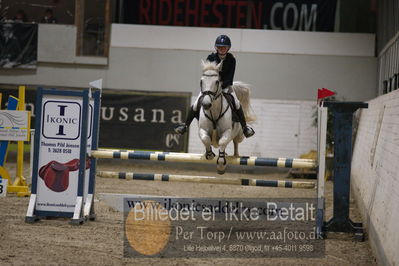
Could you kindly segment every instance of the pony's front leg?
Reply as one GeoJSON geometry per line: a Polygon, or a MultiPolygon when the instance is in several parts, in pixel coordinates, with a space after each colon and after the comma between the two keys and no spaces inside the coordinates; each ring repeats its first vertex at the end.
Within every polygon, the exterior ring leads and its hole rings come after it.
{"type": "Polygon", "coordinates": [[[204,145],[206,150],[205,153],[205,158],[208,160],[214,159],[215,155],[212,150],[211,143],[211,137],[209,133],[205,130],[201,128],[199,130],[199,136],[201,140],[204,145]]]}
{"type": "Polygon", "coordinates": [[[238,147],[238,143],[236,139],[233,140],[234,146],[234,157],[239,157],[238,147]]]}
{"type": "Polygon", "coordinates": [[[217,161],[217,168],[218,174],[224,174],[227,166],[227,162],[225,150],[227,145],[231,140],[231,130],[229,129],[224,132],[222,136],[219,140],[219,153],[217,161]]]}

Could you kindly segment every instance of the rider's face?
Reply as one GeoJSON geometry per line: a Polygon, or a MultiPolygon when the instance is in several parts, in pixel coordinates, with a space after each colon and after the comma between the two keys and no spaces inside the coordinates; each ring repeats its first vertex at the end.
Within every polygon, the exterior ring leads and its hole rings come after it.
{"type": "Polygon", "coordinates": [[[226,46],[216,46],[217,53],[220,55],[225,55],[228,51],[230,47],[226,46]]]}

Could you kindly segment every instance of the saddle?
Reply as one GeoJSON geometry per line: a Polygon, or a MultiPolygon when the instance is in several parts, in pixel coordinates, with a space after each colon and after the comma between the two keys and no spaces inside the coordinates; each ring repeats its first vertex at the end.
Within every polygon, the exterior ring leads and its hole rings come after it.
{"type": "MultiPolygon", "coordinates": [[[[68,188],[69,184],[69,171],[75,171],[79,169],[80,163],[79,159],[74,159],[64,164],[55,161],[51,161],[47,164],[41,167],[39,171],[39,175],[44,181],[46,186],[51,190],[57,192],[63,192],[68,188]]],[[[90,159],[86,159],[86,169],[90,168],[90,159]]]]}

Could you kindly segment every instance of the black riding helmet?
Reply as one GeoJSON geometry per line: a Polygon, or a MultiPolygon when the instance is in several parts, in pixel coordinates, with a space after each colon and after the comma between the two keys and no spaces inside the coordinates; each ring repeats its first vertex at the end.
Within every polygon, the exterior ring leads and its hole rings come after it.
{"type": "Polygon", "coordinates": [[[221,46],[226,46],[231,47],[231,42],[230,38],[226,35],[221,35],[219,36],[218,36],[215,42],[215,45],[216,47],[221,46]]]}

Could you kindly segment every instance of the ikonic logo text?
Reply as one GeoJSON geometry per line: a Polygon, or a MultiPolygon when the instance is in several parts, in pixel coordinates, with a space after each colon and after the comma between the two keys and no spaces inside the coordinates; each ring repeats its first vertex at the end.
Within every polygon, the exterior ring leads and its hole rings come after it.
{"type": "Polygon", "coordinates": [[[55,135],[64,136],[65,136],[64,127],[66,125],[74,125],[78,124],[78,118],[68,117],[66,115],[66,110],[68,106],[66,105],[57,105],[58,110],[58,114],[57,116],[53,116],[49,114],[47,114],[46,118],[46,122],[50,124],[59,124],[58,129],[58,133],[55,135]]]}

